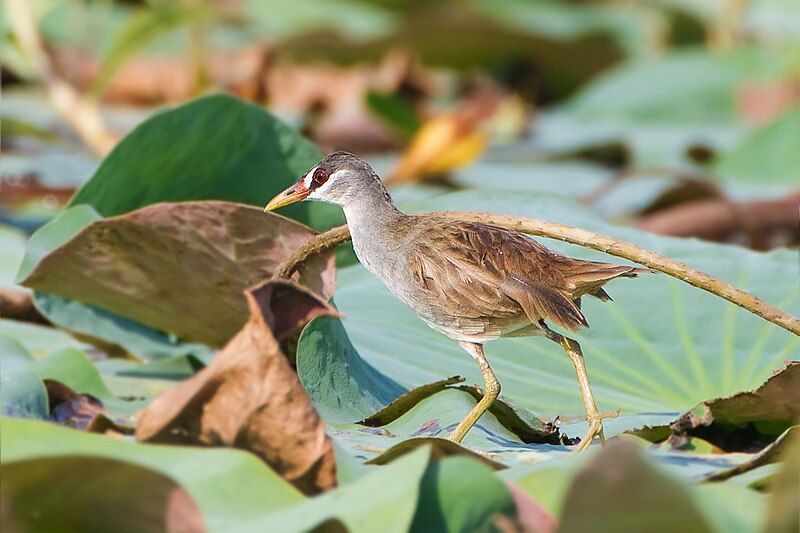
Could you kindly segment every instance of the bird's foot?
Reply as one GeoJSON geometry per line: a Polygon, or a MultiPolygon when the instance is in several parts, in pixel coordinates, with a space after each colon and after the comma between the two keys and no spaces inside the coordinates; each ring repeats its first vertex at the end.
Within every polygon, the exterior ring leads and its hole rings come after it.
{"type": "Polygon", "coordinates": [[[602,413],[596,410],[594,412],[587,415],[588,428],[586,434],[574,448],[574,452],[580,452],[586,450],[593,441],[595,437],[599,437],[601,444],[605,444],[605,437],[603,431],[603,426],[602,422],[604,419],[617,418],[622,410],[618,409],[612,412],[602,413]]]}

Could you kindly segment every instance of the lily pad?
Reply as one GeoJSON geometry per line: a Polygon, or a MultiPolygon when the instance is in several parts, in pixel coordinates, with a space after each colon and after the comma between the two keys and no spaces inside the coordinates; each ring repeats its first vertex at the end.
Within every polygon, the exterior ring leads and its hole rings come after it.
{"type": "Polygon", "coordinates": [[[561,513],[561,531],[585,531],[587,527],[610,531],[638,529],[661,530],[667,522],[670,529],[693,531],[756,531],[764,518],[765,498],[743,487],[735,486],[690,486],[660,471],[632,443],[616,443],[602,451],[578,473],[566,495],[561,513]]]}
{"type": "Polygon", "coordinates": [[[374,468],[370,472],[342,487],[279,513],[267,515],[260,521],[248,523],[239,522],[239,529],[243,531],[265,530],[306,531],[325,525],[336,525],[350,531],[389,531],[393,532],[442,530],[465,531],[488,530],[498,514],[516,520],[516,509],[510,493],[501,481],[493,476],[490,468],[472,459],[461,457],[445,458],[439,461],[430,461],[429,447],[422,447],[382,467],[374,468]]]}
{"type": "MultiPolygon", "coordinates": [[[[321,416],[334,428],[333,435],[341,447],[362,460],[369,460],[409,438],[424,437],[446,437],[480,397],[480,393],[475,387],[462,385],[463,378],[453,377],[406,390],[364,361],[351,345],[340,320],[334,317],[322,317],[315,320],[304,329],[298,345],[296,363],[300,379],[321,416]]],[[[519,407],[513,407],[501,399],[496,402],[465,441],[467,446],[489,453],[496,461],[514,463],[526,460],[526,451],[534,456],[542,452],[565,453],[566,449],[560,446],[546,447],[543,443],[558,444],[565,439],[553,425],[546,424],[519,407]]]]}
{"type": "Polygon", "coordinates": [[[722,180],[728,182],[741,182],[760,185],[767,184],[785,184],[800,190],[800,148],[798,148],[798,135],[800,131],[800,106],[776,118],[772,123],[756,131],[744,140],[741,145],[722,155],[713,167],[714,172],[722,180]]]}
{"type": "MultiPolygon", "coordinates": [[[[313,237],[314,231],[281,216],[264,214],[259,209],[225,202],[188,202],[175,204],[157,204],[117,217],[95,221],[86,205],[73,208],[33,236],[31,252],[26,256],[19,278],[24,285],[48,293],[94,305],[188,340],[221,347],[246,321],[246,304],[242,292],[245,287],[270,276],[272,269],[296,247],[313,237]],[[62,236],[78,228],[86,224],[64,245],[62,236]],[[54,233],[59,239],[49,239],[54,233]]],[[[304,282],[324,294],[330,294],[334,277],[332,257],[323,256],[309,264],[302,274],[304,282]]]]}
{"type": "Polygon", "coordinates": [[[161,361],[191,357],[196,359],[205,360],[213,356],[214,350],[204,344],[183,342],[175,337],[101,308],[50,294],[37,292],[34,296],[35,306],[52,324],[111,352],[120,350],[142,361],[161,361]]]}
{"type": "MultiPolygon", "coordinates": [[[[202,511],[205,524],[209,530],[227,530],[232,523],[245,523],[269,513],[295,505],[304,500],[302,495],[252,455],[231,449],[202,449],[174,446],[144,445],[60,427],[50,423],[0,418],[0,437],[3,451],[2,471],[9,467],[20,469],[26,463],[37,470],[41,467],[40,461],[57,459],[67,462],[89,457],[123,463],[160,473],[181,485],[202,511]]],[[[23,469],[18,475],[26,478],[28,471],[23,469]]],[[[53,470],[51,475],[57,474],[60,470],[53,470]]]]}
{"type": "MultiPolygon", "coordinates": [[[[104,217],[120,215],[154,203],[199,200],[224,200],[259,206],[290,185],[323,157],[318,149],[264,109],[227,95],[211,95],[152,116],[127,135],[104,160],[94,175],[72,198],[70,205],[89,204],[104,217]]],[[[320,231],[342,223],[343,217],[340,210],[332,206],[318,203],[299,203],[285,209],[283,213],[320,231]]]]}
{"type": "Polygon", "coordinates": [[[592,82],[566,105],[571,114],[587,119],[609,119],[633,121],[692,124],[736,122],[735,90],[740,83],[754,79],[778,79],[787,73],[788,59],[767,49],[752,47],[737,49],[724,54],[713,53],[703,49],[687,49],[674,51],[655,61],[635,61],[620,65],[592,82]]]}
{"type": "Polygon", "coordinates": [[[21,344],[11,338],[0,336],[0,362],[2,366],[2,374],[0,374],[0,408],[1,415],[9,417],[42,419],[47,418],[48,410],[47,392],[42,382],[33,370],[34,361],[21,344]]]}
{"type": "Polygon", "coordinates": [[[23,233],[9,226],[0,224],[0,286],[15,286],[14,282],[15,274],[24,255],[25,245],[25,237],[23,233]]]}
{"type": "MultiPolygon", "coordinates": [[[[379,427],[371,427],[358,424],[337,423],[331,426],[331,436],[353,456],[363,461],[382,461],[381,457],[385,454],[397,446],[406,446],[409,439],[445,439],[475,404],[475,399],[469,392],[453,388],[447,388],[419,402],[397,419],[379,427]]],[[[506,466],[517,466],[536,463],[569,455],[570,447],[543,443],[526,443],[523,438],[510,428],[506,419],[490,411],[483,416],[464,439],[463,446],[482,454],[494,463],[506,466]]],[[[557,432],[541,432],[537,435],[539,442],[554,442],[549,438],[557,432]]],[[[528,426],[527,431],[533,433],[534,429],[528,426]]]]}
{"type": "Polygon", "coordinates": [[[671,424],[630,431],[638,436],[656,435],[659,429],[667,429],[670,444],[676,447],[687,446],[689,437],[698,437],[726,451],[757,450],[777,438],[800,419],[800,361],[787,362],[786,366],[753,391],[738,393],[728,397],[704,401],[685,413],[671,424]]]}
{"type": "Polygon", "coordinates": [[[2,318],[0,322],[0,336],[12,339],[22,346],[35,359],[62,348],[72,347],[84,350],[91,349],[91,346],[75,339],[62,330],[46,326],[2,318]]]}
{"type": "Polygon", "coordinates": [[[57,527],[61,530],[84,531],[114,530],[119,532],[160,531],[175,528],[203,527],[203,517],[196,505],[176,483],[165,475],[148,468],[119,461],[100,458],[74,456],[31,459],[2,465],[3,483],[2,501],[9,515],[4,517],[4,525],[15,530],[34,531],[57,527]],[[49,498],[42,498],[41,494],[49,494],[49,498]]]}
{"type": "Polygon", "coordinates": [[[34,363],[31,368],[41,380],[53,380],[63,384],[79,394],[88,394],[100,401],[112,416],[128,417],[146,404],[142,400],[124,400],[116,396],[109,390],[100,374],[95,366],[83,352],[74,348],[67,348],[58,351],[34,363]]]}

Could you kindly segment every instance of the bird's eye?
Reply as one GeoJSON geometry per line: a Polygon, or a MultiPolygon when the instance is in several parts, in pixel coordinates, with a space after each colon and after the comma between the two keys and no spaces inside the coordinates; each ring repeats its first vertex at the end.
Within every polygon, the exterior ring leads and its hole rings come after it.
{"type": "Polygon", "coordinates": [[[317,169],[314,173],[312,178],[312,182],[314,186],[320,186],[326,182],[329,176],[325,170],[321,169],[317,169]]]}

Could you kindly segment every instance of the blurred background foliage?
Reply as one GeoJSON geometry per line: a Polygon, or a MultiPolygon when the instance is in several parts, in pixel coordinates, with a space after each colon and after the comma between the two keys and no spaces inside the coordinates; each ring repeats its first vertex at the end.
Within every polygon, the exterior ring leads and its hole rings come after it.
{"type": "MultiPolygon", "coordinates": [[[[600,403],[625,412],[606,426],[609,438],[628,431],[657,444],[606,448],[592,460],[536,438],[558,423],[567,435],[583,433],[573,371],[561,356],[532,340],[504,340],[490,348],[509,403],[486,417],[465,443],[482,454],[448,458],[436,440],[475,403],[469,387],[444,377],[459,373],[472,382],[481,378],[459,348],[420,323],[358,266],[338,269],[334,300],[346,319],[318,319],[284,347],[335,445],[338,489],[310,501],[256,458],[243,452],[154,446],[130,443],[136,410],[205,367],[246,315],[236,298],[297,242],[288,239],[276,250],[258,240],[292,221],[254,211],[328,151],[348,149],[372,162],[399,205],[408,210],[486,210],[548,219],[608,234],[685,262],[798,314],[800,287],[795,282],[800,196],[800,3],[795,0],[5,0],[0,7],[2,90],[0,189],[0,341],[3,415],[58,422],[86,433],[33,421],[2,419],[4,492],[0,497],[0,525],[53,519],[66,528],[129,527],[150,511],[156,527],[177,509],[182,530],[228,529],[257,530],[280,522],[286,531],[325,526],[362,530],[392,523],[400,530],[484,530],[494,518],[539,520],[518,530],[584,530],[600,522],[613,531],[626,524],[720,531],[796,530],[797,458],[798,366],[780,362],[796,356],[798,339],[727,303],[660,275],[613,287],[614,302],[601,310],[585,302],[593,327],[582,339],[600,403]],[[74,237],[86,228],[111,228],[102,254],[74,237]],[[160,252],[159,243],[176,250],[203,249],[213,258],[207,264],[160,252]],[[246,269],[212,275],[207,265],[226,265],[231,245],[246,269]],[[728,402],[740,418],[715,421],[702,414],[728,402]],[[374,427],[356,423],[391,405],[398,414],[374,427]],[[793,434],[787,466],[769,464],[793,434]],[[217,306],[209,284],[220,287],[235,305],[217,306]],[[363,464],[406,454],[381,468],[363,464]],[[422,442],[434,443],[434,449],[409,452],[422,442]],[[201,301],[187,314],[181,305],[201,301]]],[[[320,231],[344,222],[339,208],[307,202],[280,213],[320,231]]],[[[608,257],[558,243],[561,252],[595,260],[608,257]]],[[[340,268],[355,260],[345,249],[336,256],[340,268]]],[[[294,227],[293,240],[308,235],[308,228],[294,227]]]]}
{"type": "Polygon", "coordinates": [[[652,0],[648,1],[466,0],[410,1],[315,0],[298,2],[244,0],[128,1],[37,0],[25,3],[41,42],[39,59],[20,31],[13,0],[3,4],[2,31],[3,116],[2,221],[29,232],[48,219],[93,172],[101,155],[129,130],[157,110],[212,91],[226,91],[264,106],[316,142],[323,150],[348,149],[370,158],[404,200],[468,187],[551,192],[576,197],[607,218],[659,233],[698,237],[763,249],[797,244],[795,219],[800,177],[798,134],[800,127],[800,7],[793,0],[652,0]],[[76,93],[71,105],[47,105],[59,81],[76,93]]]}

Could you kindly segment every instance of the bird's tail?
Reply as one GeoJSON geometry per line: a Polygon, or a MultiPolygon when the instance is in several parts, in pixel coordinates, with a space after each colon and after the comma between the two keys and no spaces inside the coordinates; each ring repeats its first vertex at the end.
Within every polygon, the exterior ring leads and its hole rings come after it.
{"type": "Polygon", "coordinates": [[[587,294],[605,301],[612,300],[602,287],[606,283],[614,278],[623,277],[633,278],[642,273],[651,273],[651,269],[590,261],[574,261],[566,271],[565,276],[568,285],[572,291],[572,297],[575,299],[587,294]]]}

